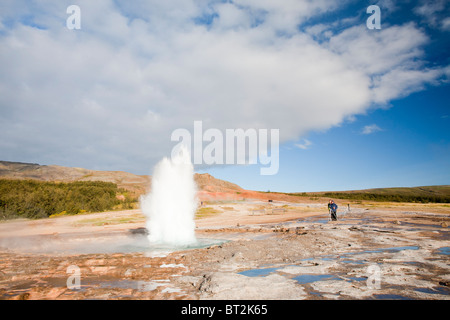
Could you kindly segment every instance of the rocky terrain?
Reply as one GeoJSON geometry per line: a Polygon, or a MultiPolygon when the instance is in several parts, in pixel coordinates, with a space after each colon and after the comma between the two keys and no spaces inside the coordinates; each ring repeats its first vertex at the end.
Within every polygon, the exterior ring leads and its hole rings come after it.
{"type": "Polygon", "coordinates": [[[271,202],[256,200],[218,202],[208,205],[215,213],[196,220],[199,246],[188,248],[156,248],[147,246],[145,234],[145,220],[139,210],[113,212],[31,221],[11,221],[0,223],[0,299],[187,299],[191,300],[286,299],[304,300],[353,299],[406,299],[447,300],[450,296],[449,237],[450,209],[444,205],[375,204],[367,203],[352,206],[351,211],[341,210],[338,222],[329,221],[325,203],[313,202],[271,202]],[[80,287],[71,287],[74,267],[79,273],[80,287]]]}

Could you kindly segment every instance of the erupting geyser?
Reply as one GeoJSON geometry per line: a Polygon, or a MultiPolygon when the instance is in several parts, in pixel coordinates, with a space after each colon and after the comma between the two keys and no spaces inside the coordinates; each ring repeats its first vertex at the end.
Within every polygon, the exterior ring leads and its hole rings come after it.
{"type": "Polygon", "coordinates": [[[148,237],[151,243],[172,245],[173,246],[182,246],[191,245],[196,243],[194,218],[197,207],[197,201],[196,196],[197,188],[194,179],[194,172],[189,153],[186,148],[180,148],[180,152],[171,159],[165,158],[160,161],[155,167],[152,178],[151,191],[146,195],[141,197],[141,208],[147,219],[147,228],[149,233],[148,237]]]}

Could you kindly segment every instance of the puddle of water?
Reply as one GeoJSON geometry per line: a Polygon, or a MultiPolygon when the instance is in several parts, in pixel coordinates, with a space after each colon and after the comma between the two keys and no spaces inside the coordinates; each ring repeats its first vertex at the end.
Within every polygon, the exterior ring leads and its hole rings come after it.
{"type": "Polygon", "coordinates": [[[114,280],[104,281],[92,280],[90,281],[82,282],[80,291],[84,291],[89,288],[98,286],[98,287],[106,289],[132,289],[137,290],[141,292],[145,292],[152,291],[156,289],[161,286],[166,286],[170,282],[167,280],[144,281],[138,280],[114,280]]]}
{"type": "MultiPolygon", "coordinates": [[[[337,261],[348,264],[364,264],[368,262],[363,259],[355,259],[349,258],[366,253],[381,253],[385,252],[394,253],[406,250],[419,250],[420,246],[400,246],[398,247],[393,247],[383,248],[353,252],[337,255],[324,255],[320,257],[312,257],[303,259],[300,261],[310,261],[316,259],[320,259],[323,261],[337,261]]],[[[331,274],[313,274],[300,274],[291,278],[301,285],[308,284],[319,281],[327,281],[338,280],[350,282],[358,282],[367,281],[367,277],[342,277],[331,274]]],[[[251,277],[266,276],[283,268],[284,267],[279,266],[277,267],[267,267],[248,270],[240,272],[239,274],[251,277]]],[[[396,294],[375,294],[372,299],[381,300],[413,300],[412,298],[396,294]]],[[[446,295],[450,294],[450,289],[446,287],[435,287],[431,289],[427,288],[415,288],[416,291],[431,294],[442,294],[446,295]]],[[[450,250],[450,247],[443,247],[436,251],[441,254],[449,254],[450,250]]],[[[321,297],[321,292],[308,292],[314,295],[321,297]]],[[[299,265],[291,265],[294,267],[299,265]]]]}
{"type": "MultiPolygon", "coordinates": [[[[352,264],[363,264],[368,263],[364,260],[360,259],[354,260],[347,257],[352,256],[368,253],[394,252],[398,252],[404,250],[418,250],[420,246],[403,246],[401,247],[393,247],[370,250],[366,250],[357,252],[353,252],[342,254],[338,256],[332,255],[324,255],[320,257],[316,257],[324,261],[336,261],[342,258],[348,258],[340,261],[343,263],[352,264]]],[[[308,283],[321,280],[336,280],[334,279],[343,280],[332,275],[326,274],[303,274],[293,278],[300,283],[308,283]]],[[[249,277],[266,276],[271,273],[275,272],[279,269],[284,267],[273,267],[269,268],[257,268],[243,271],[238,273],[249,277]]],[[[365,280],[367,278],[348,278],[357,281],[365,280]]],[[[310,261],[315,259],[311,257],[300,260],[303,261],[310,261]]]]}
{"type": "Polygon", "coordinates": [[[323,261],[333,261],[337,259],[338,258],[331,255],[325,255],[320,258],[323,261]]]}
{"type": "Polygon", "coordinates": [[[352,252],[344,254],[341,256],[352,255],[356,255],[370,253],[374,253],[391,252],[398,252],[404,250],[418,250],[419,248],[419,246],[403,246],[401,247],[396,247],[382,248],[370,250],[366,250],[358,252],[352,252]]]}
{"type": "Polygon", "coordinates": [[[422,223],[406,222],[402,221],[401,224],[404,225],[414,227],[410,230],[429,228],[441,228],[441,225],[437,224],[426,224],[422,223]]]}
{"type": "Polygon", "coordinates": [[[299,260],[302,261],[311,261],[315,259],[312,257],[308,258],[306,258],[299,260]]]}
{"type": "Polygon", "coordinates": [[[412,300],[414,299],[405,296],[393,294],[377,294],[373,295],[374,298],[380,300],[412,300]]]}
{"type": "Polygon", "coordinates": [[[312,220],[311,222],[317,223],[326,224],[331,220],[327,219],[319,219],[317,220],[312,220]]]}
{"type": "Polygon", "coordinates": [[[322,294],[323,293],[319,292],[313,290],[309,290],[308,293],[309,294],[310,294],[316,297],[321,298],[322,298],[322,294]]]}
{"type": "Polygon", "coordinates": [[[365,277],[351,277],[347,278],[353,281],[367,281],[367,278],[365,277]]]}
{"type": "Polygon", "coordinates": [[[416,288],[413,290],[420,292],[430,294],[440,294],[449,295],[450,293],[450,289],[445,287],[435,287],[431,288],[416,288]]]}
{"type": "Polygon", "coordinates": [[[275,268],[266,268],[252,269],[240,272],[238,273],[249,277],[266,276],[278,270],[279,268],[277,267],[273,267],[275,268]]]}
{"type": "Polygon", "coordinates": [[[305,219],[299,219],[295,222],[300,223],[318,223],[327,224],[330,220],[330,219],[327,214],[326,219],[324,215],[318,215],[320,216],[308,217],[305,219]]]}
{"type": "Polygon", "coordinates": [[[368,263],[367,262],[363,260],[343,260],[342,263],[352,264],[356,264],[361,265],[368,263]]]}
{"type": "MultiPolygon", "coordinates": [[[[404,246],[400,247],[395,247],[383,248],[368,250],[353,252],[344,253],[337,255],[332,255],[328,254],[315,258],[325,261],[337,261],[341,258],[345,259],[339,262],[350,264],[365,264],[368,262],[363,259],[354,259],[350,258],[358,255],[374,253],[391,252],[391,253],[398,252],[405,250],[418,250],[420,246],[404,246]]],[[[314,258],[305,258],[300,261],[307,261],[314,260],[314,258]]],[[[448,249],[445,249],[443,254],[448,254],[448,249]]],[[[450,247],[443,247],[446,248],[450,248],[450,247]]]]}
{"type": "Polygon", "coordinates": [[[107,288],[112,289],[110,288],[126,289],[130,289],[128,288],[134,289],[138,289],[139,285],[138,281],[128,280],[118,280],[114,281],[110,281],[100,282],[99,285],[100,288],[107,288]]]}
{"type": "Polygon", "coordinates": [[[343,280],[332,275],[330,274],[303,274],[292,278],[295,280],[300,284],[307,284],[318,281],[331,280],[343,280]]]}
{"type": "Polygon", "coordinates": [[[449,255],[450,253],[450,247],[442,247],[438,249],[436,253],[440,254],[449,255]]]}
{"type": "Polygon", "coordinates": [[[398,252],[404,250],[418,250],[419,248],[419,246],[404,246],[400,247],[393,247],[382,249],[391,252],[398,252]]]}

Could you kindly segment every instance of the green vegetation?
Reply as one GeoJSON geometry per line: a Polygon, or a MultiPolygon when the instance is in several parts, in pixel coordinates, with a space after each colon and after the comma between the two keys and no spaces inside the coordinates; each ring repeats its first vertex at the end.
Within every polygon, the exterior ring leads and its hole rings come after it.
{"type": "Polygon", "coordinates": [[[87,218],[82,220],[78,220],[77,222],[72,225],[76,226],[79,226],[90,225],[94,226],[113,225],[129,223],[144,223],[145,221],[145,216],[141,214],[134,214],[130,216],[111,217],[91,218],[87,218]]]}
{"type": "Polygon", "coordinates": [[[424,203],[450,203],[450,186],[429,186],[425,187],[397,188],[386,188],[372,189],[357,191],[338,192],[302,193],[294,193],[289,195],[313,197],[324,197],[332,199],[365,200],[385,202],[401,202],[424,203]]]}
{"type": "Polygon", "coordinates": [[[214,215],[221,212],[211,207],[200,207],[202,208],[198,208],[195,214],[195,218],[197,218],[199,219],[214,215]]]}
{"type": "Polygon", "coordinates": [[[96,181],[88,181],[67,183],[45,182],[33,180],[0,180],[0,220],[18,218],[25,218],[36,219],[67,214],[77,214],[87,212],[98,212],[116,209],[132,209],[137,200],[129,197],[126,190],[118,188],[116,184],[108,182],[96,181]]]}

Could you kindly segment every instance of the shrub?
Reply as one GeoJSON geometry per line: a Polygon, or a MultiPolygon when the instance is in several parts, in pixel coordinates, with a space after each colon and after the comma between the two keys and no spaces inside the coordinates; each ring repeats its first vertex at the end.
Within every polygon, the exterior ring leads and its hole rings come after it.
{"type": "Polygon", "coordinates": [[[45,182],[33,180],[10,180],[0,179],[0,219],[23,218],[28,218],[35,219],[66,214],[76,214],[84,212],[94,212],[112,210],[116,206],[125,202],[128,206],[137,200],[126,197],[124,202],[116,198],[116,194],[125,190],[119,189],[116,184],[108,182],[96,181],[88,181],[67,183],[45,182]]]}

